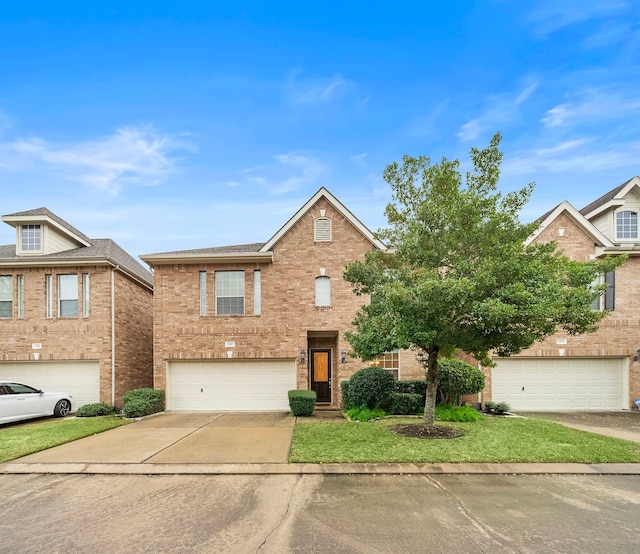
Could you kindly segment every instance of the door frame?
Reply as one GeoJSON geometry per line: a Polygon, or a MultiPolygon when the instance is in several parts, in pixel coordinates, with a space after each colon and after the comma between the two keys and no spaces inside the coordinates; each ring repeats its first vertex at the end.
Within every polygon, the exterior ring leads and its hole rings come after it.
{"type": "Polygon", "coordinates": [[[331,403],[333,400],[332,373],[332,348],[314,348],[310,350],[310,362],[309,366],[310,372],[310,390],[314,390],[313,386],[315,382],[314,377],[314,369],[315,361],[314,354],[320,352],[326,352],[328,355],[328,400],[324,400],[317,399],[317,403],[331,403]]]}

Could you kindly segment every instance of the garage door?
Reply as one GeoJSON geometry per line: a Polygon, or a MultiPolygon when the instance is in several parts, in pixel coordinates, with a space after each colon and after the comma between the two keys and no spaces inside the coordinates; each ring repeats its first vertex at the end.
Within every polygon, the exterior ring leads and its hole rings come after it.
{"type": "Polygon", "coordinates": [[[219,361],[213,362],[177,361],[169,362],[167,373],[167,410],[189,410],[212,411],[224,410],[235,411],[271,411],[288,410],[288,391],[296,388],[296,367],[295,360],[263,360],[259,361],[219,361]]]}
{"type": "Polygon", "coordinates": [[[98,361],[88,361],[72,362],[26,362],[22,363],[14,362],[0,362],[0,380],[7,380],[21,382],[43,390],[69,393],[73,397],[76,407],[100,401],[100,377],[98,361]]]}
{"type": "Polygon", "coordinates": [[[497,361],[497,366],[492,371],[492,397],[494,401],[505,401],[515,410],[612,410],[624,408],[625,380],[627,359],[507,359],[497,361]]]}

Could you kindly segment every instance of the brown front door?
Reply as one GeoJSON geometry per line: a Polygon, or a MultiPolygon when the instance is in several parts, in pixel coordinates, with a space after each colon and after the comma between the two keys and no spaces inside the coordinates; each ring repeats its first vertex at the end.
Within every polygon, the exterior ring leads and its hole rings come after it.
{"type": "Polygon", "coordinates": [[[331,402],[331,350],[312,350],[311,361],[311,390],[315,391],[317,395],[317,402],[331,402]]]}

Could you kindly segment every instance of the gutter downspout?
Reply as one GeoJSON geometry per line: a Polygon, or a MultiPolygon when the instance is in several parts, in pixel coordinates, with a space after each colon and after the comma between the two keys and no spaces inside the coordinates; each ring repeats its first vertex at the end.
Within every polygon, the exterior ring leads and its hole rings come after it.
{"type": "Polygon", "coordinates": [[[112,267],[111,278],[111,402],[112,406],[115,406],[115,377],[116,373],[115,366],[115,324],[115,272],[118,266],[112,267]]]}

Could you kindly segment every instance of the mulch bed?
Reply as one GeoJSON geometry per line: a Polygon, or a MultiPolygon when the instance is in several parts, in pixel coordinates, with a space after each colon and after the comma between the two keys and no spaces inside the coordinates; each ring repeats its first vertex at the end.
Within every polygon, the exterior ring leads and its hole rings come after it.
{"type": "Polygon", "coordinates": [[[462,431],[448,427],[429,426],[424,424],[403,424],[401,425],[396,425],[391,427],[391,431],[398,435],[415,438],[430,439],[449,439],[464,436],[462,431]]]}

